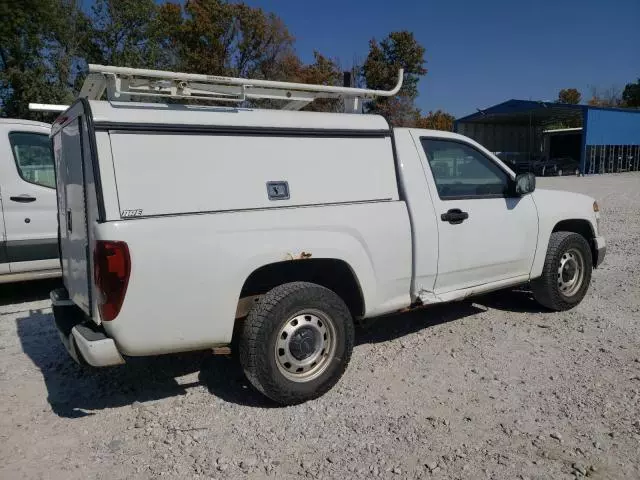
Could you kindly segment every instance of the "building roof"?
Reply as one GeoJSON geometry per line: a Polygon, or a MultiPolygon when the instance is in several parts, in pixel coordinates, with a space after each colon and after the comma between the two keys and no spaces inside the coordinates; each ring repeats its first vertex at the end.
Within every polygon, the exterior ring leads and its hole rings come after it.
{"type": "Polygon", "coordinates": [[[457,119],[456,122],[499,123],[505,123],[526,125],[530,123],[537,125],[551,124],[561,120],[580,118],[585,110],[601,110],[640,113],[640,109],[631,109],[589,106],[540,101],[512,99],[485,109],[479,109],[476,113],[457,119]]]}

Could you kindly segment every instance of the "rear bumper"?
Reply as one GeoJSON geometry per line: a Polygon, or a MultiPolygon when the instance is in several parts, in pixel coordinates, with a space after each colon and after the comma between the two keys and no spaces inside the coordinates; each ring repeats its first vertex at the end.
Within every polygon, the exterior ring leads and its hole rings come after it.
{"type": "Polygon", "coordinates": [[[81,364],[88,364],[95,367],[111,366],[124,363],[124,359],[118,350],[115,342],[82,313],[78,307],[69,300],[64,289],[56,289],[50,293],[55,323],[62,342],[70,356],[77,362],[81,364]]]}
{"type": "Polygon", "coordinates": [[[594,266],[597,267],[602,264],[603,261],[606,254],[606,242],[604,237],[597,237],[593,239],[594,247],[594,251],[595,255],[594,262],[594,266]]]}

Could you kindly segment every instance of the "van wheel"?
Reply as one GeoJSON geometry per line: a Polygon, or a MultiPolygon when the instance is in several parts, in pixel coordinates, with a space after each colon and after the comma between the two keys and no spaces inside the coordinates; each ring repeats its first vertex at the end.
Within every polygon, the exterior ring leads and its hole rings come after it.
{"type": "Polygon", "coordinates": [[[342,299],[331,290],[312,283],[296,282],[282,285],[271,290],[253,307],[244,323],[239,344],[240,361],[246,376],[255,388],[277,403],[288,405],[297,404],[321,396],[335,385],[346,369],[352,352],[354,340],[354,328],[351,314],[342,299]]]}
{"type": "Polygon", "coordinates": [[[552,310],[561,311],[571,309],[582,301],[588,289],[592,272],[592,258],[589,245],[583,236],[572,232],[555,232],[551,235],[543,269],[542,276],[531,281],[531,285],[534,297],[538,303],[552,310]]]}

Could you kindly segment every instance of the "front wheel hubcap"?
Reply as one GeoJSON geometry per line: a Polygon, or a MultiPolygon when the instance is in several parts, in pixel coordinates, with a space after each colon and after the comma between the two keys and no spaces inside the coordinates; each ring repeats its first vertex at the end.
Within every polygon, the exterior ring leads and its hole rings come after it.
{"type": "Polygon", "coordinates": [[[580,289],[583,283],[585,271],[585,265],[584,258],[581,252],[576,249],[570,249],[562,255],[559,265],[557,281],[560,292],[566,297],[570,297],[576,294],[580,289]]]}
{"type": "Polygon", "coordinates": [[[288,379],[297,382],[305,382],[315,379],[326,370],[335,354],[336,342],[336,330],[332,319],[326,314],[318,310],[309,309],[295,314],[282,324],[278,332],[275,347],[275,352],[276,363],[280,372],[288,379]]]}

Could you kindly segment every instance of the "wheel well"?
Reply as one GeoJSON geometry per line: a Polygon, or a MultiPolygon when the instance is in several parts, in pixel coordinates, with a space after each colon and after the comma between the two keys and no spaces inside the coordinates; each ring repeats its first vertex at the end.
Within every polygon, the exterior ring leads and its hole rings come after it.
{"type": "Polygon", "coordinates": [[[365,308],[363,296],[357,278],[347,263],[341,260],[333,259],[305,259],[279,262],[263,266],[254,271],[246,280],[241,291],[240,298],[262,294],[281,284],[297,281],[304,281],[321,285],[333,291],[343,299],[353,316],[360,316],[364,315],[365,308]]]}
{"type": "Polygon", "coordinates": [[[578,219],[562,220],[556,224],[552,232],[565,231],[576,233],[582,235],[587,241],[590,246],[593,261],[595,262],[596,257],[595,246],[593,241],[595,234],[589,221],[578,219]]]}

